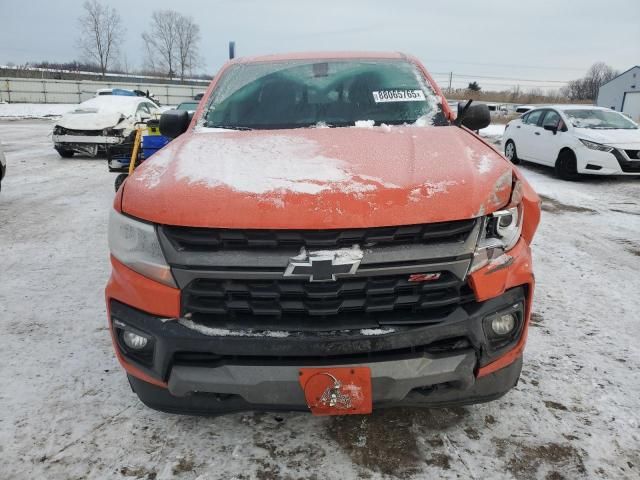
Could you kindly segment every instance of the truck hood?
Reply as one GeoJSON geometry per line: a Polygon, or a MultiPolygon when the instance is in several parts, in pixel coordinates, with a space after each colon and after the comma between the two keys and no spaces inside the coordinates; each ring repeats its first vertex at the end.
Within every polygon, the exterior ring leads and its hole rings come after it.
{"type": "Polygon", "coordinates": [[[107,128],[111,128],[117,125],[126,115],[116,112],[107,112],[93,111],[94,109],[81,110],[79,109],[63,115],[55,124],[67,129],[80,130],[101,130],[107,128]]]}
{"type": "Polygon", "coordinates": [[[384,127],[368,128],[321,128],[268,131],[214,131],[210,129],[197,129],[184,134],[141,165],[125,183],[121,207],[129,215],[160,224],[228,228],[320,229],[366,227],[415,224],[473,218],[503,207],[509,199],[513,176],[511,164],[473,134],[458,127],[384,127]]]}
{"type": "Polygon", "coordinates": [[[602,130],[586,128],[575,128],[576,134],[579,138],[581,138],[603,144],[625,148],[632,148],[635,146],[637,149],[640,144],[640,129],[604,129],[602,130]]]}

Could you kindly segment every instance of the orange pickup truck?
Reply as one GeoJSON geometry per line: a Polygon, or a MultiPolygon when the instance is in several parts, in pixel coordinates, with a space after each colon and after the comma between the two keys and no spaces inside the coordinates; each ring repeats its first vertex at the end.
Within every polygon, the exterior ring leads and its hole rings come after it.
{"type": "Polygon", "coordinates": [[[212,82],[194,115],[170,110],[161,117],[161,132],[175,140],[139,167],[118,190],[108,224],[112,271],[106,290],[109,323],[116,354],[127,373],[131,387],[146,405],[163,411],[207,415],[246,410],[302,410],[321,415],[363,413],[391,405],[440,406],[483,402],[498,398],[518,383],[534,288],[530,245],[540,218],[539,198],[513,164],[473,132],[490,123],[487,106],[467,102],[452,113],[438,86],[417,59],[397,53],[319,53],[235,59],[225,64],[212,82]]]}

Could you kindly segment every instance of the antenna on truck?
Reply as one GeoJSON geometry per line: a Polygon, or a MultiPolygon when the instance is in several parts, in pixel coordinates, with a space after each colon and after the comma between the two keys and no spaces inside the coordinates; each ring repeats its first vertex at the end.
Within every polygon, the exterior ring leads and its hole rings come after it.
{"type": "Polygon", "coordinates": [[[235,58],[235,41],[230,41],[229,44],[229,58],[230,60],[234,58],[235,58]]]}

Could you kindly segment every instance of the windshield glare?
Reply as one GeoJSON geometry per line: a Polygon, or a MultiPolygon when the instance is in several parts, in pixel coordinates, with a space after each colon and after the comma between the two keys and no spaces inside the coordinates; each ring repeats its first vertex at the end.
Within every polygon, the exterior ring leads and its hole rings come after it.
{"type": "Polygon", "coordinates": [[[637,125],[623,115],[619,113],[611,111],[594,109],[581,109],[577,110],[564,110],[564,112],[574,127],[578,128],[601,129],[638,129],[637,125]]]}
{"type": "Polygon", "coordinates": [[[248,129],[268,129],[297,128],[313,126],[352,126],[361,121],[373,121],[375,125],[412,123],[440,125],[448,124],[443,114],[437,98],[416,66],[405,60],[387,61],[334,61],[316,62],[304,61],[274,62],[232,65],[225,73],[214,91],[199,124],[208,127],[248,129]]]}

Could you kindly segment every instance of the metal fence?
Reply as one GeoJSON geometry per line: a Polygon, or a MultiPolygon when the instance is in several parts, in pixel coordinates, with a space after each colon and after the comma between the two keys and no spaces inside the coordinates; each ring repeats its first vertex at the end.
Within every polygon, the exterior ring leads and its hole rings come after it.
{"type": "Polygon", "coordinates": [[[153,93],[163,105],[175,105],[183,101],[193,99],[194,95],[205,90],[207,86],[206,81],[199,85],[186,85],[143,83],[132,83],[104,81],[35,79],[0,77],[0,101],[5,101],[11,103],[79,103],[95,96],[98,89],[109,88],[136,89],[153,93]]]}

